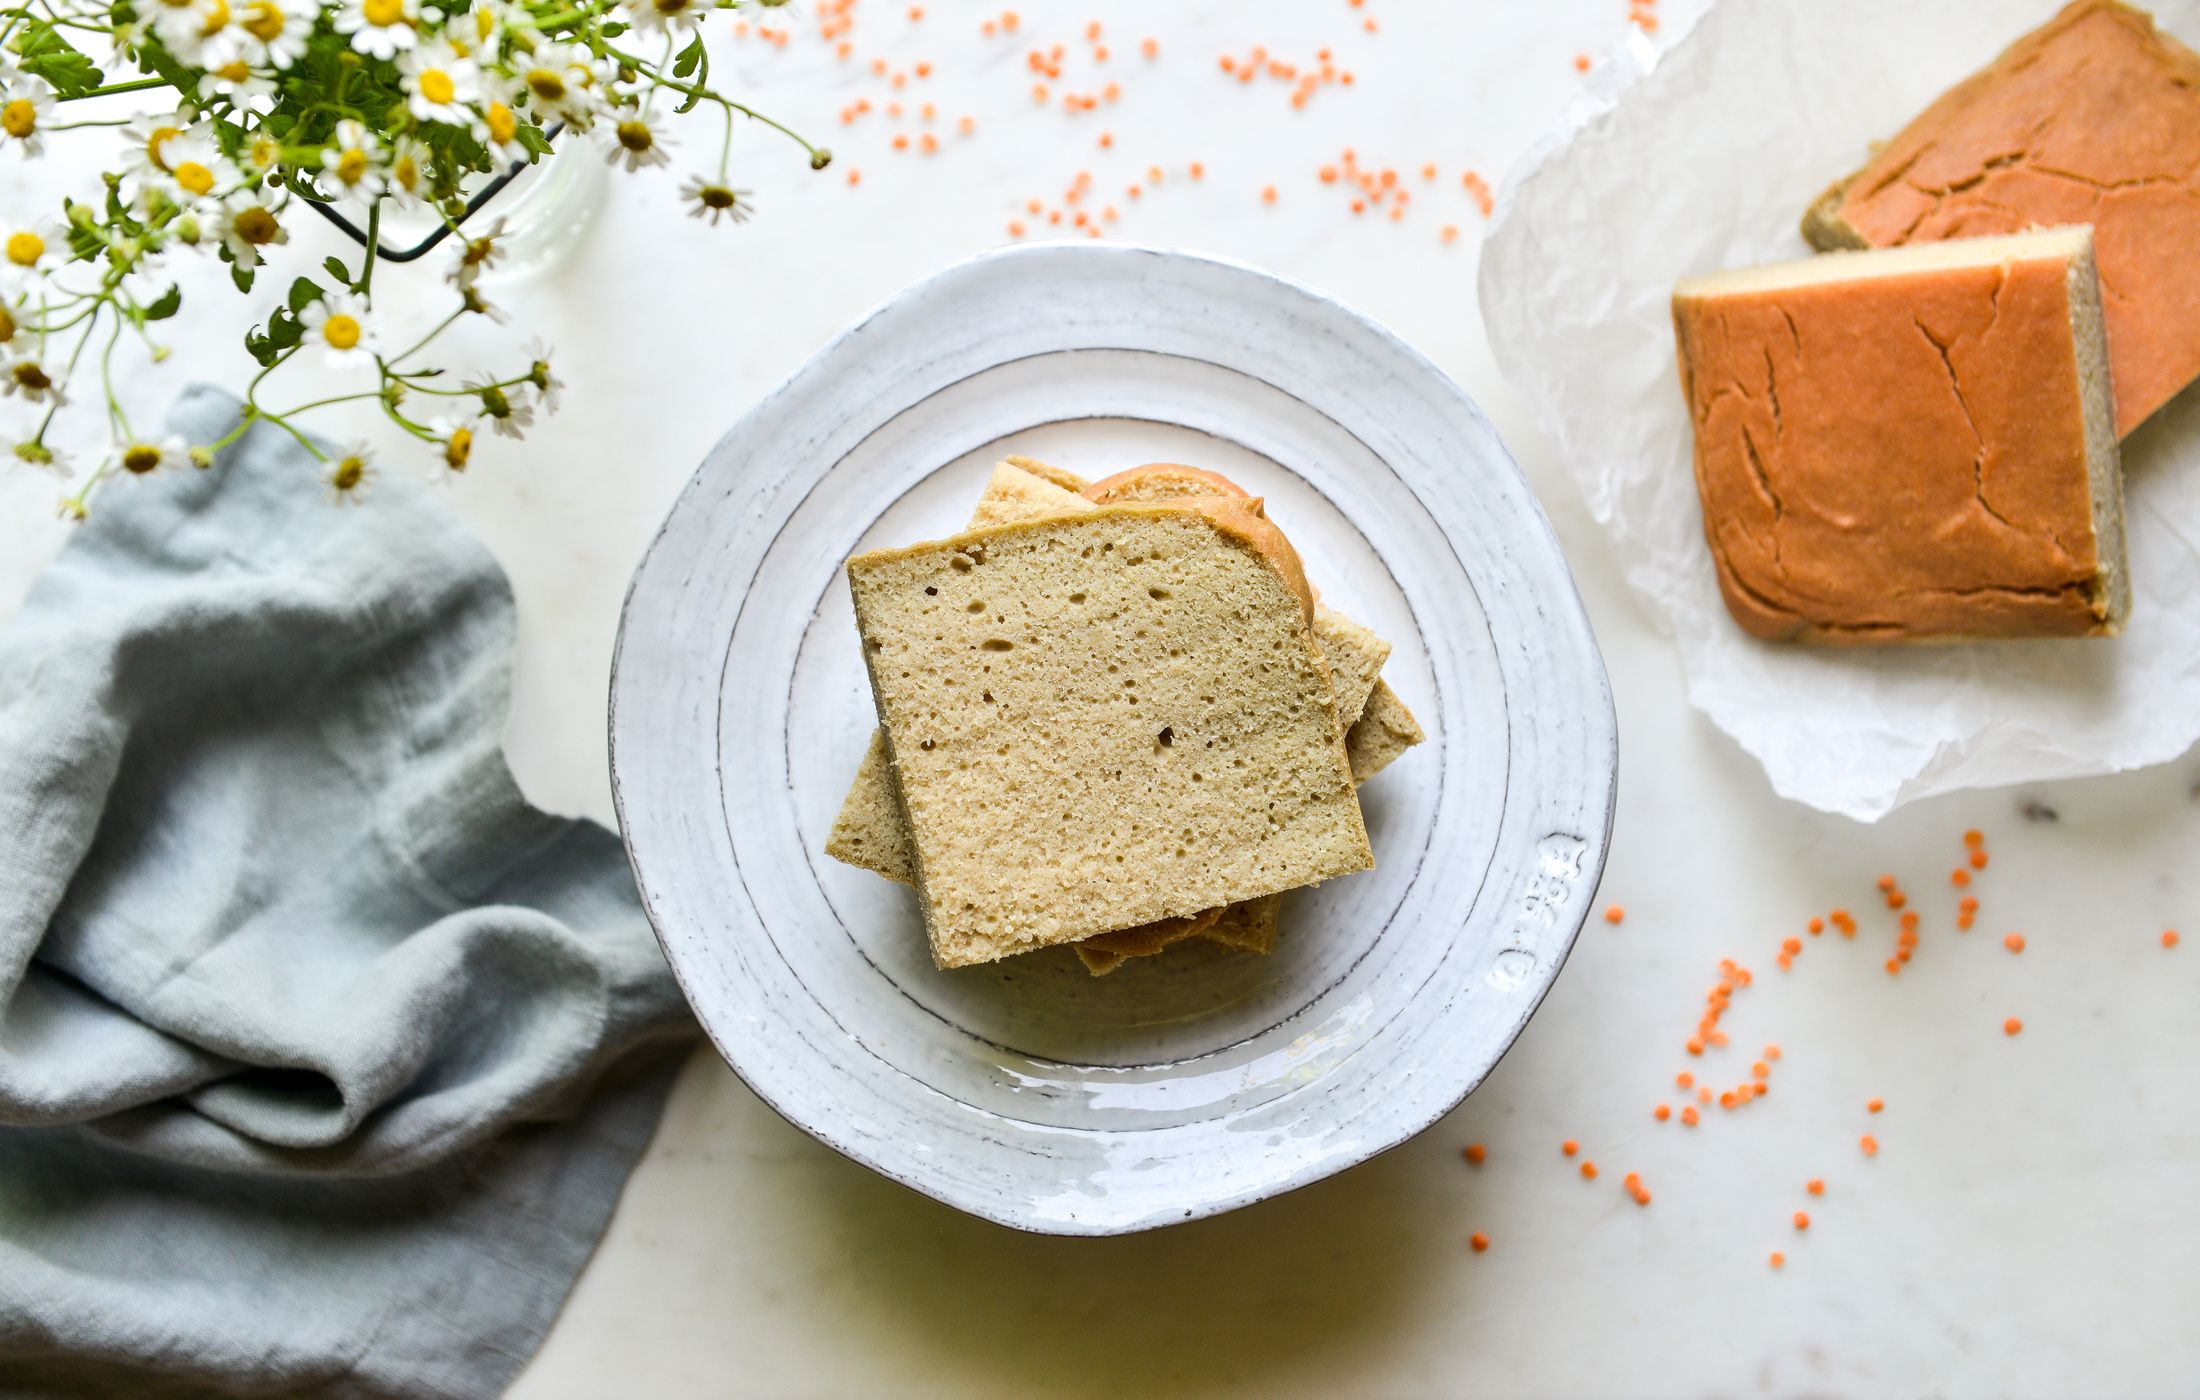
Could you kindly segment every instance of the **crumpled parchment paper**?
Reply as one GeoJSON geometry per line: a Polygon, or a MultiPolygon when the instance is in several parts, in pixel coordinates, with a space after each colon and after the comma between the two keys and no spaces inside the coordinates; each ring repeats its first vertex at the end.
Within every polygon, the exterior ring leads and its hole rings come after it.
{"type": "MultiPolygon", "coordinates": [[[[1731,621],[1717,591],[1692,473],[1691,432],[1678,383],[1668,302],[1674,282],[1690,274],[1809,255],[1797,224],[1807,204],[1937,96],[2060,8],[2056,0],[1850,0],[1826,6],[1722,0],[1660,59],[1639,45],[1562,137],[1508,185],[1482,256],[1479,295],[1496,358],[1562,452],[1629,581],[1681,647],[1691,701],[1762,763],[1777,793],[1825,810],[1873,821],[1904,802],[1952,790],[2118,771],[2173,759],[2200,738],[2200,389],[2188,390],[2123,445],[2135,598],[2132,620],[2120,639],[1832,650],[1754,642],[1731,621]]],[[[2200,45],[2200,0],[2160,0],[2156,22],[2186,42],[2200,45]]]]}

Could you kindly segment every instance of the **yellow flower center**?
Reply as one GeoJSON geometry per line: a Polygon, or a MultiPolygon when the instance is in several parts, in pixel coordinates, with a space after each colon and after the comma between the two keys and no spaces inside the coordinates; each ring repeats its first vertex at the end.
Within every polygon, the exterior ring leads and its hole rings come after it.
{"type": "Polygon", "coordinates": [[[421,182],[421,171],[417,160],[410,152],[399,154],[392,165],[392,177],[396,184],[408,194],[416,192],[421,182]]]}
{"type": "Polygon", "coordinates": [[[455,429],[446,443],[444,455],[447,465],[454,471],[464,471],[468,463],[474,434],[470,428],[460,427],[455,429]]]}
{"type": "Polygon", "coordinates": [[[340,492],[348,492],[357,488],[364,480],[366,468],[364,459],[355,455],[342,458],[330,474],[331,485],[340,492]]]}
{"type": "Polygon", "coordinates": [[[28,360],[19,360],[10,367],[12,378],[18,386],[33,392],[41,392],[51,387],[52,380],[37,362],[28,360]]]}
{"type": "Polygon", "coordinates": [[[378,27],[389,27],[402,22],[404,15],[403,0],[363,0],[362,13],[368,23],[378,27]]]}
{"type": "Polygon", "coordinates": [[[167,162],[162,153],[162,148],[167,141],[182,134],[182,129],[170,126],[161,126],[153,129],[146,140],[146,150],[151,163],[157,168],[166,172],[169,168],[167,162]]]}
{"type": "Polygon", "coordinates": [[[265,207],[256,205],[243,210],[234,217],[231,226],[237,235],[247,243],[256,246],[264,246],[276,238],[280,231],[278,221],[265,207]]]}
{"type": "Polygon", "coordinates": [[[217,34],[230,23],[231,13],[226,0],[212,0],[202,20],[200,32],[202,37],[209,37],[217,34]]]}
{"type": "Polygon", "coordinates": [[[29,99],[17,98],[0,107],[0,129],[8,135],[19,139],[28,138],[36,128],[37,114],[35,105],[29,99]]]}
{"type": "Polygon", "coordinates": [[[355,147],[342,152],[335,167],[336,176],[347,185],[354,185],[360,182],[367,172],[369,158],[364,149],[355,147]]]}
{"type": "Polygon", "coordinates": [[[251,70],[243,60],[232,60],[211,71],[216,77],[234,84],[242,84],[251,78],[251,70]]]}
{"type": "Polygon", "coordinates": [[[652,0],[653,6],[658,14],[668,16],[674,16],[684,13],[690,6],[691,0],[652,0]]]}
{"type": "Polygon", "coordinates": [[[418,87],[421,94],[432,104],[443,105],[450,103],[455,95],[455,83],[446,71],[439,69],[426,69],[418,76],[418,87]]]}
{"type": "Polygon", "coordinates": [[[474,25],[478,42],[485,43],[492,37],[495,27],[495,17],[488,9],[478,9],[473,12],[474,25]]]}
{"type": "Polygon", "coordinates": [[[281,146],[277,141],[267,137],[258,137],[253,140],[248,151],[248,159],[255,168],[265,170],[273,167],[281,156],[281,146]]]}
{"type": "Polygon", "coordinates": [[[562,100],[566,94],[566,85],[560,73],[551,68],[536,67],[528,70],[525,81],[530,92],[539,102],[554,102],[562,100]]]}
{"type": "Polygon", "coordinates": [[[17,323],[12,313],[5,304],[0,304],[0,345],[13,341],[17,331],[17,323]]]}
{"type": "Polygon", "coordinates": [[[501,102],[492,102],[484,114],[486,126],[493,142],[500,145],[509,144],[515,138],[518,122],[510,106],[501,102]]]}
{"type": "Polygon", "coordinates": [[[330,316],[322,327],[323,339],[336,350],[349,350],[357,346],[361,338],[362,330],[360,323],[348,314],[338,313],[330,316]]]}
{"type": "Polygon", "coordinates": [[[697,198],[704,207],[716,210],[724,210],[732,208],[736,201],[736,194],[731,188],[714,184],[705,184],[697,193],[697,198]]]}
{"type": "Polygon", "coordinates": [[[121,464],[129,472],[140,475],[150,472],[160,465],[162,455],[157,447],[142,443],[133,443],[122,453],[121,464]]]}
{"type": "Polygon", "coordinates": [[[638,153],[648,151],[653,144],[653,134],[646,123],[634,119],[618,123],[615,134],[621,146],[630,151],[638,153]]]}
{"type": "Polygon", "coordinates": [[[23,267],[34,266],[47,249],[44,240],[34,232],[20,231],[9,236],[5,246],[6,255],[10,262],[23,267]]]}
{"type": "Polygon", "coordinates": [[[179,163],[174,170],[173,174],[178,186],[190,194],[204,196],[210,191],[214,183],[214,173],[206,166],[197,162],[185,161],[179,163]]]}
{"type": "Polygon", "coordinates": [[[246,9],[241,25],[249,34],[263,42],[271,42],[282,34],[285,26],[285,16],[279,8],[268,0],[258,0],[246,9]]]}

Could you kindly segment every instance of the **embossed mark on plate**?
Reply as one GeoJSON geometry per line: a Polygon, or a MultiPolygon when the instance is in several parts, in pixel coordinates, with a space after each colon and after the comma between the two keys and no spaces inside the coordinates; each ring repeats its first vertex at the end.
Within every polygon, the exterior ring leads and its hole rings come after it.
{"type": "MultiPolygon", "coordinates": [[[[1535,865],[1522,894],[1512,934],[1515,944],[1530,940],[1536,931],[1551,929],[1559,924],[1562,910],[1582,870],[1582,860],[1588,848],[1585,840],[1570,833],[1551,833],[1537,844],[1535,865]]],[[[1509,987],[1523,982],[1535,968],[1534,956],[1524,948],[1514,946],[1496,956],[1489,979],[1498,986],[1509,987]]]]}

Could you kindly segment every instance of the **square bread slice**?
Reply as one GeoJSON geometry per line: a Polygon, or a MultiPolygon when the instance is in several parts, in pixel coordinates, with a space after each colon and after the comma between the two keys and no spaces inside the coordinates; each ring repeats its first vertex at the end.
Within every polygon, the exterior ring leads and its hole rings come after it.
{"type": "MultiPolygon", "coordinates": [[[[1331,668],[1339,712],[1354,721],[1348,740],[1356,774],[1362,782],[1420,739],[1419,725],[1378,674],[1392,647],[1378,635],[1317,602],[1314,633],[1331,668]],[[1382,716],[1362,730],[1358,720],[1383,696],[1382,716]]],[[[904,884],[915,884],[914,860],[881,734],[875,730],[825,846],[828,855],[904,884]]],[[[1047,468],[1050,478],[1037,477],[1030,458],[1010,458],[997,466],[971,518],[970,528],[1097,509],[1093,503],[1055,483],[1060,479],[1078,480],[1057,468],[1047,468]]],[[[1227,493],[1242,498],[1244,493],[1231,484],[1227,493]]]]}
{"type": "Polygon", "coordinates": [[[1846,643],[2114,634],[2129,612],[2121,480],[2090,235],[2082,228],[1828,255],[1796,263],[1727,272],[1681,283],[1672,299],[1682,383],[1695,434],[1695,466],[1707,539],[1728,608],[1744,629],[1761,638],[1846,643]]]}
{"type": "Polygon", "coordinates": [[[1250,501],[1114,506],[857,556],[847,567],[867,665],[912,840],[926,923],[937,965],[960,967],[1310,884],[1372,866],[1326,666],[1312,635],[1310,596],[1290,545],[1250,501]]]}
{"type": "Polygon", "coordinates": [[[1821,249],[1881,247],[2083,224],[2094,228],[2119,436],[2126,435],[2200,374],[2200,55],[2158,29],[2149,14],[2113,0],[2077,0],[1929,106],[1858,171],[1831,186],[1804,216],[1804,237],[1821,249]]]}

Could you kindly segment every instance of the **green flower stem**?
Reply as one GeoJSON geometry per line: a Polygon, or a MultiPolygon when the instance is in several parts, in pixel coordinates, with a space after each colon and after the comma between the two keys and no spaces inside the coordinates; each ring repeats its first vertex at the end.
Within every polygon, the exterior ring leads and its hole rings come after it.
{"type": "Polygon", "coordinates": [[[72,96],[58,97],[59,101],[77,101],[104,96],[169,87],[169,81],[165,77],[154,76],[108,84],[72,96]]]}
{"type": "Polygon", "coordinates": [[[466,313],[466,306],[462,303],[458,309],[453,311],[413,345],[395,354],[388,356],[383,362],[386,371],[393,371],[394,367],[422,350],[466,313]]]}

